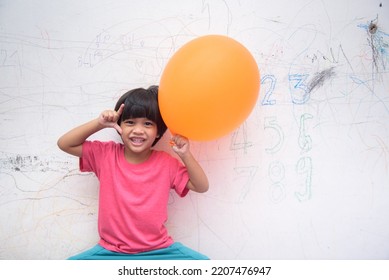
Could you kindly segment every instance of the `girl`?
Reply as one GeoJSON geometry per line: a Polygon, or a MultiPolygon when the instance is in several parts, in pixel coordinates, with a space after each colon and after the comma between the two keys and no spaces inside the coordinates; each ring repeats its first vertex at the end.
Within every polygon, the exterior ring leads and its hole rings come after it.
{"type": "Polygon", "coordinates": [[[86,172],[94,172],[100,181],[98,227],[100,240],[94,248],[69,259],[208,259],[207,257],[186,247],[179,243],[175,243],[167,232],[165,225],[167,218],[167,206],[170,190],[174,189],[179,196],[183,197],[191,190],[197,192],[206,192],[209,186],[207,177],[199,164],[190,151],[189,140],[179,135],[172,136],[173,150],[181,159],[183,164],[167,153],[152,148],[163,135],[167,129],[159,111],[158,100],[158,86],[153,86],[147,89],[139,88],[125,93],[118,101],[114,110],[105,110],[99,117],[71,130],[58,139],[58,147],[68,153],[80,158],[80,170],[86,172]],[[108,127],[114,128],[121,136],[123,144],[114,142],[87,141],[87,138],[98,131],[108,127]]]}

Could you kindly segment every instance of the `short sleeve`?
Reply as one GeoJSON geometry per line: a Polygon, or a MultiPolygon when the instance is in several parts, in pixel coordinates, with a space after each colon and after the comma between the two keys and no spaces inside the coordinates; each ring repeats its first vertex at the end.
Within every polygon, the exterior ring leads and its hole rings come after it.
{"type": "Polygon", "coordinates": [[[99,175],[99,170],[101,165],[99,164],[103,159],[105,146],[107,143],[96,141],[90,142],[92,141],[86,141],[83,143],[82,150],[82,156],[80,157],[79,164],[80,171],[85,172],[94,172],[98,177],[99,175]]]}
{"type": "Polygon", "coordinates": [[[189,176],[186,167],[180,162],[174,158],[173,157],[173,161],[175,161],[175,165],[176,165],[173,183],[173,187],[175,191],[180,197],[184,197],[188,194],[189,190],[186,186],[189,180],[189,176]]]}

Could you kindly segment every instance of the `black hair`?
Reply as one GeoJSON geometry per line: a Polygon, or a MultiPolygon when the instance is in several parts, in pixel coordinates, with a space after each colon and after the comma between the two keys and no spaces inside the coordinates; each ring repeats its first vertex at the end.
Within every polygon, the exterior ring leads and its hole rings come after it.
{"type": "Polygon", "coordinates": [[[153,146],[156,144],[166,131],[167,127],[163,120],[159,110],[158,97],[158,86],[151,86],[147,89],[141,88],[132,89],[121,96],[117,102],[115,107],[115,111],[118,111],[121,105],[124,104],[124,110],[122,114],[117,123],[120,127],[121,122],[127,119],[134,118],[146,118],[156,123],[158,136],[152,145],[153,146]]]}

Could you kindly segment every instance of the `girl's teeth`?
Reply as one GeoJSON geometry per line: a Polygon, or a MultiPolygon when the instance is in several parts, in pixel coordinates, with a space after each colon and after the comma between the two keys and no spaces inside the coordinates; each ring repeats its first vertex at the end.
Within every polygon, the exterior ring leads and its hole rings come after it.
{"type": "Polygon", "coordinates": [[[142,143],[143,141],[143,139],[137,138],[132,138],[132,141],[136,143],[142,143]]]}

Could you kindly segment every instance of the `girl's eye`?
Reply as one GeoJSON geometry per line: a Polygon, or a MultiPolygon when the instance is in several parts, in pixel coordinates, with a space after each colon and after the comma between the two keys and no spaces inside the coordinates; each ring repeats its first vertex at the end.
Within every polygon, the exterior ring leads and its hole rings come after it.
{"type": "Polygon", "coordinates": [[[142,122],[145,127],[151,127],[155,125],[155,123],[153,121],[149,120],[139,121],[141,120],[135,120],[127,119],[129,120],[125,120],[124,123],[128,126],[133,126],[137,124],[142,125],[142,122]]]}

